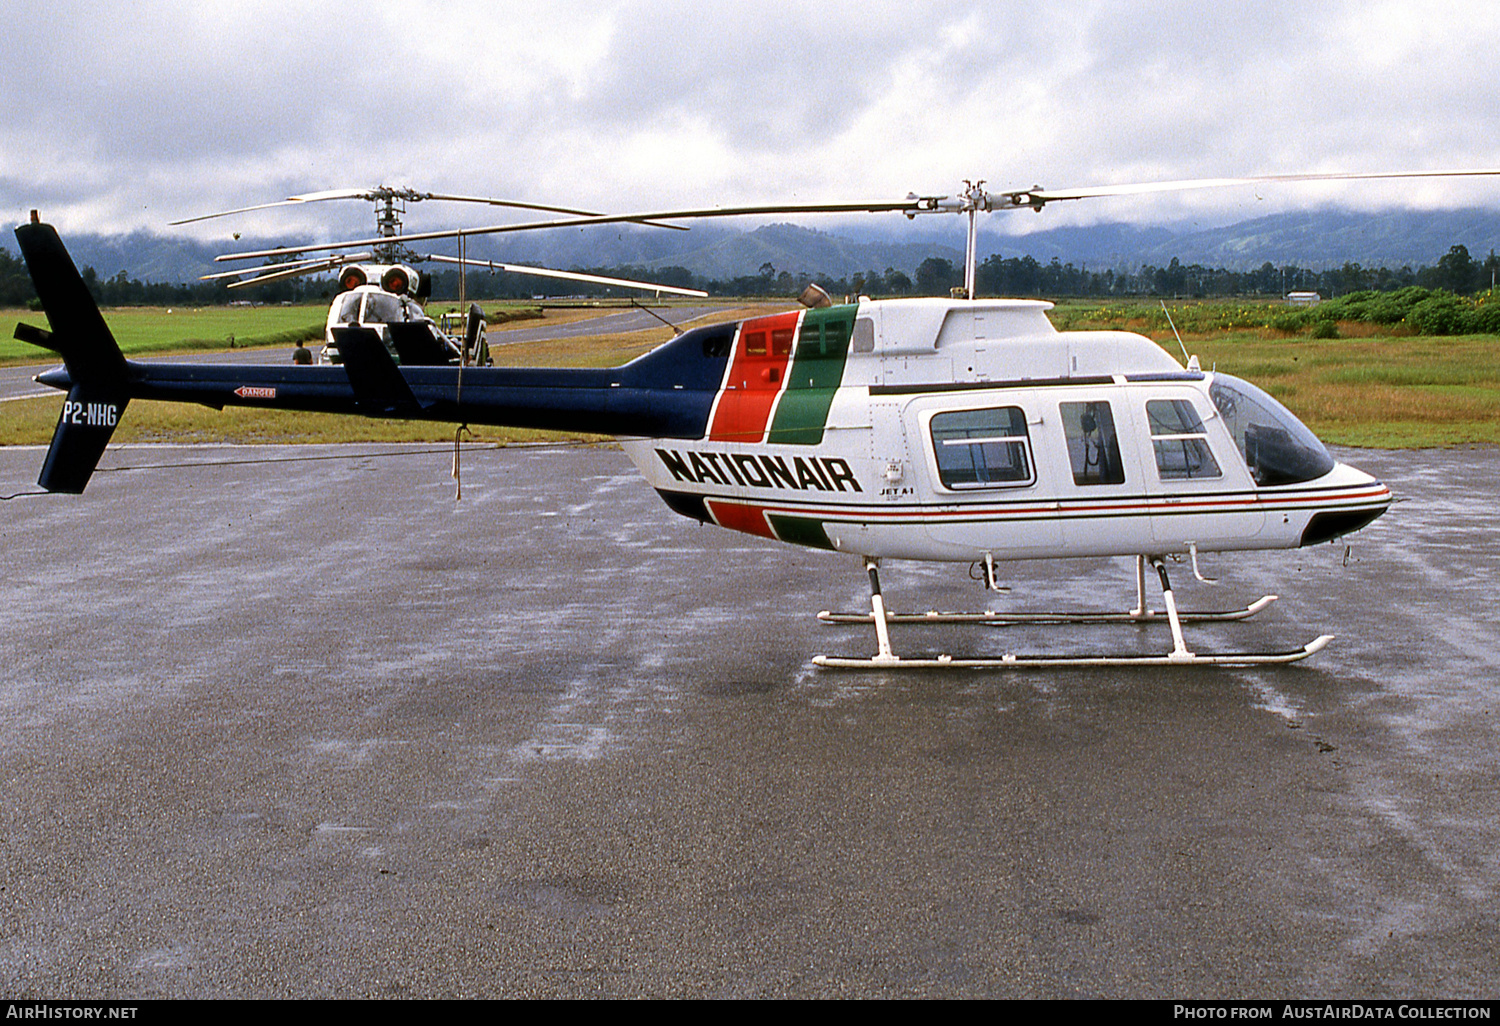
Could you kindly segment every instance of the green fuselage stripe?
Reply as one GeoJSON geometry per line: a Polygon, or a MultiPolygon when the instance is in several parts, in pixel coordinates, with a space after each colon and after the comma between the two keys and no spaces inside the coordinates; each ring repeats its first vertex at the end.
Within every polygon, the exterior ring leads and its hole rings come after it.
{"type": "Polygon", "coordinates": [[[776,444],[815,445],[821,443],[830,407],[843,376],[857,304],[809,310],[804,316],[791,366],[787,374],[787,384],[776,410],[767,441],[776,444]]]}
{"type": "Polygon", "coordinates": [[[777,537],[784,542],[833,551],[835,547],[829,538],[822,520],[768,513],[768,520],[777,537]]]}

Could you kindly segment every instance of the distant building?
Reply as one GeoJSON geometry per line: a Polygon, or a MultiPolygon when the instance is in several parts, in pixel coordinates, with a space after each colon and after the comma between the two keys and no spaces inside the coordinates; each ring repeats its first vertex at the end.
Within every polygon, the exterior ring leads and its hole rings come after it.
{"type": "Polygon", "coordinates": [[[1308,291],[1288,292],[1285,299],[1289,305],[1306,306],[1311,306],[1316,305],[1321,302],[1321,297],[1319,293],[1308,291]]]}

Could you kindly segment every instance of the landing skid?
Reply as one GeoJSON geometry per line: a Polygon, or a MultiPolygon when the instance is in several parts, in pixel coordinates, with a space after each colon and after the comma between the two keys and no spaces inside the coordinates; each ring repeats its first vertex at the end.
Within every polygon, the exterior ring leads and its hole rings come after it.
{"type": "Polygon", "coordinates": [[[1179,612],[1163,561],[1153,556],[1150,560],[1160,579],[1166,612],[1146,609],[1144,584],[1146,556],[1137,561],[1138,605],[1130,612],[1071,612],[893,613],[885,610],[878,574],[878,559],[864,559],[871,585],[872,605],[871,613],[819,613],[821,621],[838,624],[874,623],[879,648],[875,655],[865,658],[818,655],[812,661],[820,667],[843,669],[911,669],[1105,667],[1210,665],[1231,666],[1282,664],[1300,661],[1322,650],[1334,636],[1324,634],[1299,649],[1271,652],[1193,653],[1186,647],[1181,626],[1184,622],[1220,622],[1244,620],[1266,608],[1277,596],[1266,595],[1240,610],[1179,612]],[[1161,655],[1057,655],[1008,653],[997,657],[959,657],[950,655],[902,657],[893,653],[888,632],[890,624],[980,623],[989,625],[1143,623],[1164,620],[1170,624],[1174,643],[1172,651],[1161,655]]]}
{"type": "Polygon", "coordinates": [[[1261,653],[1227,653],[1217,654],[1195,653],[1156,655],[1110,655],[1090,656],[1008,654],[997,657],[957,657],[949,655],[930,657],[881,657],[855,658],[818,655],[813,658],[814,664],[822,667],[844,669],[951,669],[974,668],[1009,669],[1075,667],[1129,667],[1201,665],[1238,666],[1293,663],[1319,652],[1333,639],[1333,635],[1322,635],[1302,648],[1283,652],[1261,653]]]}

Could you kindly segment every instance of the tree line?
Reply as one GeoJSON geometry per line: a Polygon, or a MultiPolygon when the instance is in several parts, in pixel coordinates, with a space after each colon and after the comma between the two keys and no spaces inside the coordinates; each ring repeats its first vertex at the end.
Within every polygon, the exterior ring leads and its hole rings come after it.
{"type": "MultiPolygon", "coordinates": [[[[1055,259],[1046,265],[1030,257],[1006,258],[991,256],[976,269],[976,286],[981,294],[1012,296],[1124,297],[1142,296],[1203,298],[1258,295],[1279,296],[1296,291],[1313,291],[1327,298],[1363,291],[1392,292],[1414,286],[1466,296],[1491,288],[1500,269],[1500,257],[1492,250],[1484,261],[1474,261],[1465,245],[1455,245],[1431,267],[1367,268],[1352,262],[1320,271],[1293,265],[1276,265],[1268,261],[1255,270],[1238,271],[1195,264],[1182,264],[1175,256],[1165,268],[1146,264],[1137,269],[1091,271],[1055,259]]],[[[955,272],[938,260],[939,267],[928,271],[927,278],[961,286],[961,268],[955,272]]],[[[919,267],[919,281],[925,276],[919,267]]]]}
{"type": "MultiPolygon", "coordinates": [[[[1491,288],[1500,272],[1500,257],[1492,250],[1484,260],[1475,260],[1464,245],[1455,245],[1431,267],[1367,268],[1355,262],[1324,270],[1265,262],[1258,270],[1240,271],[1182,263],[1174,257],[1167,266],[1093,270],[1055,259],[1045,264],[1030,256],[991,256],[976,268],[976,289],[980,295],[1015,297],[1182,297],[1281,296],[1293,291],[1314,291],[1326,298],[1364,291],[1393,292],[1414,286],[1468,296],[1491,288]]],[[[757,274],[724,278],[704,277],[682,267],[649,268],[637,266],[586,268],[584,272],[704,290],[715,296],[796,297],[810,280],[836,298],[863,295],[875,297],[946,296],[964,283],[962,267],[945,258],[929,257],[912,274],[890,267],[838,277],[820,273],[790,272],[764,263],[757,274]]],[[[469,274],[466,294],[478,299],[515,299],[558,294],[557,281],[517,275],[469,274]]],[[[433,295],[446,298],[457,294],[457,271],[440,272],[433,295]]],[[[590,296],[620,294],[619,290],[581,284],[564,286],[571,293],[590,296]]]]}

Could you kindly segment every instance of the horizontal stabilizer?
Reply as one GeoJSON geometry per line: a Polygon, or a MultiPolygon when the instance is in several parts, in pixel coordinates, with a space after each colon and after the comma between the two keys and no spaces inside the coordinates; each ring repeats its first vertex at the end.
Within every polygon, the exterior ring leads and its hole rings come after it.
{"type": "Polygon", "coordinates": [[[371,416],[413,414],[419,412],[422,407],[378,333],[370,328],[343,327],[334,329],[333,336],[361,412],[371,416]]]}
{"type": "Polygon", "coordinates": [[[62,349],[60,344],[51,332],[28,324],[18,323],[14,331],[14,338],[25,343],[49,349],[60,354],[62,349]]]}
{"type": "Polygon", "coordinates": [[[452,354],[446,345],[439,341],[425,322],[409,323],[390,323],[385,328],[390,334],[392,345],[395,349],[403,366],[447,366],[452,354]]]}

